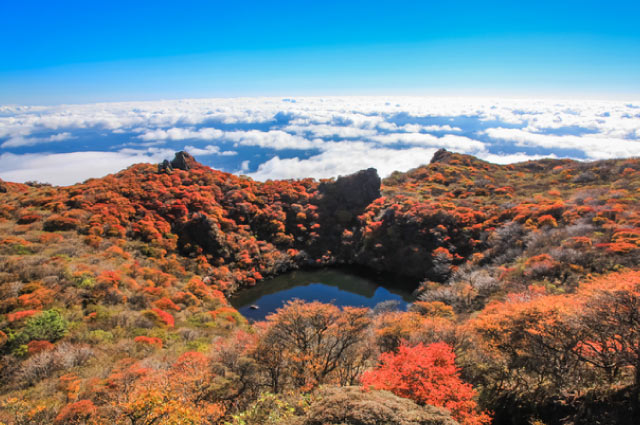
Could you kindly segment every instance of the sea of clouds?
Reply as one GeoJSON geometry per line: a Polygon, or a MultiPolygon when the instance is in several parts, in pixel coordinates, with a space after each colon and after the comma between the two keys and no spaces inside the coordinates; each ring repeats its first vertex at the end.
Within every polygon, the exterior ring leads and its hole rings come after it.
{"type": "Polygon", "coordinates": [[[348,174],[364,168],[375,167],[383,177],[396,170],[404,171],[428,162],[438,148],[474,155],[491,162],[510,163],[545,157],[567,157],[584,160],[640,156],[640,102],[389,97],[314,97],[310,98],[257,98],[205,99],[48,106],[0,106],[0,178],[14,182],[36,181],[67,185],[115,172],[139,162],[157,162],[172,158],[175,151],[186,150],[203,163],[217,169],[247,175],[259,180],[306,177],[322,178],[348,174]]]}

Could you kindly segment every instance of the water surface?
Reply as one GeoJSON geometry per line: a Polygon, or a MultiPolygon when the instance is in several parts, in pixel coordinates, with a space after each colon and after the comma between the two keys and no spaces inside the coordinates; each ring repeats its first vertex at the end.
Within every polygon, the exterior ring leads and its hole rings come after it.
{"type": "Polygon", "coordinates": [[[296,298],[306,301],[318,301],[343,306],[374,307],[382,302],[393,301],[398,304],[398,308],[404,310],[412,300],[410,291],[399,287],[395,284],[391,285],[388,280],[383,277],[377,277],[366,276],[347,269],[328,268],[324,269],[293,271],[259,283],[254,287],[242,290],[230,300],[232,305],[246,318],[254,320],[262,320],[269,314],[274,312],[288,301],[296,298]],[[251,306],[257,306],[259,309],[252,309],[251,306]]]}

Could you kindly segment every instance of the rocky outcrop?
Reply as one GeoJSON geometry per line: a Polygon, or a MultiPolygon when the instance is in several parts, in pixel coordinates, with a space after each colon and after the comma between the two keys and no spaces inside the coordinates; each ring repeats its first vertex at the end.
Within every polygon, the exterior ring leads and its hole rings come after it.
{"type": "Polygon", "coordinates": [[[380,189],[382,181],[373,167],[350,175],[338,177],[335,181],[321,183],[318,187],[318,193],[312,201],[318,208],[320,227],[319,233],[320,237],[313,246],[309,247],[309,253],[313,256],[319,255],[329,250],[343,262],[350,262],[353,255],[352,248],[345,250],[340,243],[341,236],[344,230],[357,227],[357,216],[361,214],[370,203],[381,196],[380,189]]]}
{"type": "Polygon", "coordinates": [[[375,168],[369,168],[347,176],[340,176],[333,182],[328,182],[320,184],[318,188],[320,203],[325,205],[347,210],[362,210],[374,200],[380,197],[381,180],[375,168]]]}
{"type": "Polygon", "coordinates": [[[165,172],[169,173],[175,169],[187,171],[199,165],[195,158],[186,152],[182,151],[176,153],[173,160],[169,161],[165,160],[160,164],[158,166],[158,173],[165,172]]]}
{"type": "Polygon", "coordinates": [[[444,163],[444,164],[448,163],[451,158],[453,154],[445,149],[439,149],[439,150],[435,152],[430,162],[431,164],[436,163],[444,163]]]}
{"type": "Polygon", "coordinates": [[[200,247],[204,253],[211,255],[215,258],[226,258],[230,256],[230,252],[226,243],[224,235],[217,224],[212,221],[203,214],[198,214],[185,223],[178,226],[175,230],[178,235],[178,246],[180,250],[185,256],[197,252],[196,248],[200,247]]]}
{"type": "Polygon", "coordinates": [[[182,151],[176,153],[174,158],[171,162],[171,166],[175,169],[178,169],[187,171],[199,165],[195,158],[186,152],[182,151]]]}

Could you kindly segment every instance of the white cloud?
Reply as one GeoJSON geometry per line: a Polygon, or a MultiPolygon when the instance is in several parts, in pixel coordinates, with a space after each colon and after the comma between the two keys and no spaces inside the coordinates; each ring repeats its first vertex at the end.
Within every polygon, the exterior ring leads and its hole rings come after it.
{"type": "Polygon", "coordinates": [[[603,159],[619,157],[623,157],[640,156],[640,141],[593,135],[577,136],[570,135],[566,136],[562,136],[534,133],[519,129],[491,128],[484,132],[490,137],[496,139],[515,142],[515,145],[525,147],[540,147],[548,149],[571,149],[583,152],[589,159],[603,159]]]}
{"type": "Polygon", "coordinates": [[[244,160],[246,161],[242,161],[240,171],[239,169],[238,174],[242,174],[246,173],[249,169],[250,161],[248,160],[244,160]]]}
{"type": "Polygon", "coordinates": [[[9,139],[0,145],[0,147],[4,148],[15,147],[30,146],[35,145],[42,143],[56,142],[68,140],[76,138],[70,133],[66,132],[60,133],[45,137],[31,137],[31,138],[20,136],[16,136],[9,139]]]}
{"type": "Polygon", "coordinates": [[[499,164],[508,164],[540,159],[547,158],[557,158],[557,156],[553,154],[547,155],[532,155],[520,152],[521,153],[507,154],[497,154],[483,153],[478,155],[479,158],[484,160],[488,162],[499,164]]]}
{"type": "Polygon", "coordinates": [[[233,156],[238,154],[234,151],[221,151],[219,147],[212,145],[208,145],[203,148],[199,148],[192,146],[184,146],[184,150],[191,154],[195,156],[206,156],[210,155],[233,156]]]}
{"type": "Polygon", "coordinates": [[[301,159],[297,157],[284,159],[277,156],[260,165],[257,171],[248,175],[258,180],[298,178],[306,177],[325,178],[348,174],[370,167],[376,168],[381,176],[386,176],[397,170],[407,170],[429,162],[431,158],[437,149],[413,148],[402,150],[383,148],[372,148],[369,144],[360,142],[341,142],[332,144],[331,148],[322,153],[306,159],[301,159]]]}
{"type": "Polygon", "coordinates": [[[129,149],[116,152],[105,152],[91,151],[55,154],[29,154],[17,155],[9,153],[0,154],[0,179],[16,182],[37,181],[51,183],[57,185],[68,185],[83,181],[89,178],[103,176],[107,174],[117,172],[133,164],[147,162],[155,163],[160,162],[165,158],[173,156],[173,152],[165,150],[155,150],[139,151],[129,149]]]}
{"type": "Polygon", "coordinates": [[[484,143],[476,140],[461,136],[453,135],[446,135],[441,137],[437,137],[430,134],[422,133],[391,133],[370,138],[373,140],[383,144],[395,144],[400,143],[413,145],[437,147],[467,153],[484,151],[486,147],[484,143]]]}
{"type": "Polygon", "coordinates": [[[337,137],[345,139],[350,138],[361,138],[370,137],[376,135],[377,131],[373,129],[366,129],[349,126],[343,126],[324,124],[296,124],[283,127],[283,130],[295,134],[305,134],[309,133],[315,137],[337,137]]]}
{"type": "Polygon", "coordinates": [[[255,146],[279,150],[286,149],[314,149],[323,148],[324,142],[319,139],[309,140],[300,136],[290,134],[280,130],[274,130],[266,132],[254,130],[242,131],[226,132],[224,138],[227,140],[233,141],[242,146],[255,146]]]}
{"type": "Polygon", "coordinates": [[[46,180],[68,183],[90,177],[97,177],[137,161],[160,161],[157,152],[152,146],[170,146],[177,150],[184,140],[186,150],[207,160],[207,156],[238,154],[230,168],[248,172],[247,151],[251,154],[251,161],[273,151],[291,150],[306,151],[295,158],[285,158],[282,153],[262,164],[252,162],[258,168],[254,175],[260,178],[312,175],[327,177],[374,165],[383,172],[406,169],[427,161],[435,149],[443,147],[453,151],[473,154],[490,161],[503,163],[538,158],[530,153],[544,149],[550,156],[566,154],[593,159],[640,156],[640,111],[628,103],[596,101],[570,101],[400,97],[300,97],[292,101],[279,98],[190,99],[166,101],[107,103],[83,105],[33,106],[0,106],[0,147],[4,150],[0,162],[0,176],[17,180],[46,180]],[[81,151],[67,154],[38,152],[39,145],[60,149],[61,143],[75,138],[83,143],[69,142],[63,146],[66,151],[76,149],[81,151]],[[97,156],[112,160],[103,166],[85,166],[76,160],[86,157],[87,162],[97,156]],[[100,140],[100,149],[85,145],[93,133],[100,140]],[[74,181],[72,173],[56,163],[66,161],[78,172],[74,181]],[[117,135],[113,146],[105,147],[110,135],[117,135]],[[138,146],[137,150],[122,150],[122,146],[138,146]],[[234,145],[234,150],[226,150],[226,144],[234,145]]]}
{"type": "Polygon", "coordinates": [[[212,128],[203,128],[196,130],[185,128],[179,128],[175,127],[166,130],[160,129],[146,131],[137,138],[147,141],[164,140],[181,140],[192,139],[209,140],[220,139],[224,134],[224,132],[220,130],[212,128]]]}

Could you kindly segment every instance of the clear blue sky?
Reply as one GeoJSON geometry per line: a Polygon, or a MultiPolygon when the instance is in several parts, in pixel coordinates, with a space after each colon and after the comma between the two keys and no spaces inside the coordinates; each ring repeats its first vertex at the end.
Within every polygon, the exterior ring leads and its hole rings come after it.
{"type": "Polygon", "coordinates": [[[561,96],[640,99],[640,1],[435,1],[239,1],[69,1],[1,0],[0,6],[0,103],[39,104],[218,96],[381,94],[454,95],[561,96]]]}

